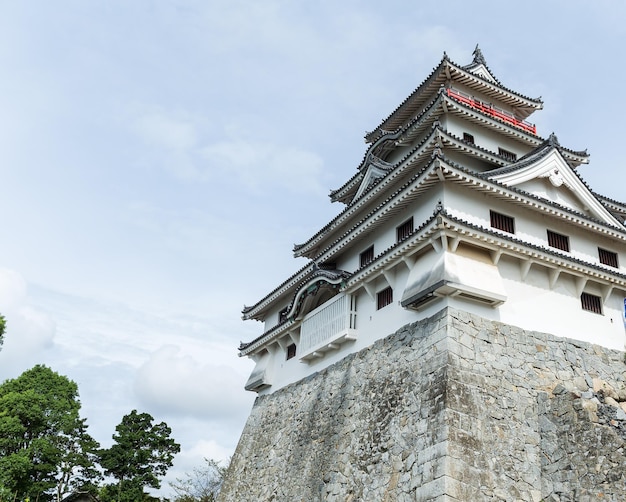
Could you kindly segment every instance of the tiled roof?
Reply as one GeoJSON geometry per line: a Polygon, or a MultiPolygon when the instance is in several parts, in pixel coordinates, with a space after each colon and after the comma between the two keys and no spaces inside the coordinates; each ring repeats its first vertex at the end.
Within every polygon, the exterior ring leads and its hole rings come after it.
{"type": "MultiPolygon", "coordinates": [[[[354,210],[354,206],[348,206],[334,218],[315,234],[304,243],[295,245],[294,250],[296,253],[326,233],[343,217],[349,212],[354,210]]],[[[403,157],[397,161],[394,165],[399,166],[412,156],[431,141],[433,140],[434,130],[433,128],[433,134],[424,139],[420,144],[416,146],[403,157]]],[[[361,199],[368,193],[378,184],[389,176],[389,174],[383,178],[379,179],[376,183],[369,187],[368,190],[361,195],[361,199]]]]}
{"type": "MultiPolygon", "coordinates": [[[[365,137],[367,142],[373,142],[387,132],[395,131],[402,126],[402,122],[406,120],[414,113],[413,108],[420,108],[418,97],[430,86],[436,85],[437,78],[442,80],[441,84],[446,80],[445,75],[441,77],[446,67],[450,67],[461,73],[470,73],[469,67],[473,65],[460,66],[450,60],[445,52],[443,57],[439,64],[435,67],[424,81],[385,119],[371,132],[367,133],[365,137]]],[[[542,103],[541,99],[528,97],[521,94],[500,84],[498,80],[494,77],[495,83],[485,79],[479,75],[472,73],[473,77],[482,82],[487,86],[496,87],[508,94],[509,94],[529,103],[533,103],[537,108],[541,107],[542,103]]]]}
{"type": "MultiPolygon", "coordinates": [[[[332,283],[349,279],[353,275],[349,272],[335,269],[331,270],[322,269],[314,267],[311,273],[300,279],[298,283],[290,288],[293,291],[291,300],[288,306],[289,311],[293,310],[296,299],[300,290],[305,286],[316,280],[321,281],[326,280],[332,283]]],[[[247,343],[241,342],[239,350],[244,350],[266,337],[270,337],[274,332],[278,331],[287,324],[293,324],[292,320],[286,318],[255,339],[247,343]]]]}
{"type": "Polygon", "coordinates": [[[252,312],[259,308],[264,303],[268,301],[272,297],[277,294],[287,286],[290,282],[302,280],[302,276],[309,273],[315,269],[315,264],[310,262],[292,275],[255,304],[251,306],[244,306],[242,310],[243,318],[245,319],[249,319],[252,312]]]}
{"type": "Polygon", "coordinates": [[[604,265],[588,262],[573,256],[569,253],[547,246],[543,246],[527,242],[517,238],[512,234],[502,231],[498,231],[488,227],[484,227],[453,216],[448,214],[442,210],[442,214],[451,221],[482,233],[494,236],[508,241],[521,247],[551,255],[572,263],[578,265],[593,269],[606,274],[614,276],[626,281],[626,275],[617,269],[604,265]]]}

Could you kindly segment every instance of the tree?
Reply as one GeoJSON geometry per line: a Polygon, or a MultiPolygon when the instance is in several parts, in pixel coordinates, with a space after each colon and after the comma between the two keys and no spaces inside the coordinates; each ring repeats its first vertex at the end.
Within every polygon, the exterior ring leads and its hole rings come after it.
{"type": "Polygon", "coordinates": [[[171,438],[171,430],[165,422],[153,425],[153,417],[146,413],[139,413],[135,409],[129,414],[124,416],[121,423],[115,428],[117,432],[113,435],[114,443],[111,447],[100,451],[100,463],[106,474],[111,476],[117,480],[117,502],[136,502],[145,498],[143,490],[145,486],[157,489],[160,487],[160,480],[171,466],[175,454],[180,451],[180,445],[171,438]]]}
{"type": "Polygon", "coordinates": [[[0,349],[4,341],[4,336],[6,328],[6,322],[5,318],[1,315],[0,316],[0,349]]]}
{"type": "Polygon", "coordinates": [[[101,475],[96,466],[98,462],[98,451],[101,445],[87,433],[86,419],[81,419],[75,422],[69,434],[63,434],[58,437],[58,444],[64,453],[57,468],[57,483],[56,490],[58,502],[67,494],[74,491],[95,491],[94,484],[101,480],[101,475]]]}
{"type": "Polygon", "coordinates": [[[5,381],[0,387],[0,487],[12,494],[12,499],[52,500],[55,492],[57,501],[70,490],[94,478],[96,474],[93,462],[98,445],[87,433],[85,420],[80,418],[80,404],[77,385],[66,377],[62,376],[43,365],[37,365],[15,379],[5,381]]]}
{"type": "Polygon", "coordinates": [[[212,459],[205,458],[203,466],[194,468],[192,472],[185,475],[185,478],[177,478],[175,482],[171,482],[170,485],[174,490],[177,495],[173,502],[212,502],[216,501],[224,479],[230,461],[223,466],[219,462],[212,459]]]}

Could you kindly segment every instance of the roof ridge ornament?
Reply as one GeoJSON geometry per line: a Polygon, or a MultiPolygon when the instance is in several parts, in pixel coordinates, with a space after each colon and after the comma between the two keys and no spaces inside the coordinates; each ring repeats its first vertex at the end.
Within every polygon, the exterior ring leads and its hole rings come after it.
{"type": "Polygon", "coordinates": [[[486,68],[487,64],[486,61],[478,44],[477,44],[472,54],[473,54],[474,57],[473,62],[476,64],[481,64],[485,66],[486,68]]]}
{"type": "Polygon", "coordinates": [[[547,142],[548,142],[549,145],[556,148],[560,148],[561,146],[557,137],[555,133],[553,132],[552,132],[549,137],[547,142]]]}

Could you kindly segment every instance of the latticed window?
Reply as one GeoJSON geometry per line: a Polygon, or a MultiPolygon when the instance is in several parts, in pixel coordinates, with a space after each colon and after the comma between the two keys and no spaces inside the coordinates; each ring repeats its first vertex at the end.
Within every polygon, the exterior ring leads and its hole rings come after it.
{"type": "Polygon", "coordinates": [[[393,291],[391,287],[387,287],[387,288],[377,293],[377,309],[381,309],[386,306],[393,302],[393,291]]]}
{"type": "Polygon", "coordinates": [[[601,297],[587,293],[583,292],[581,295],[581,303],[582,309],[588,311],[593,312],[598,314],[602,314],[602,301],[601,297]]]}
{"type": "Polygon", "coordinates": [[[291,345],[287,346],[286,353],[286,359],[288,360],[294,358],[296,355],[296,344],[289,344],[291,345]]]}
{"type": "Polygon", "coordinates": [[[367,249],[360,254],[360,267],[363,267],[368,264],[374,260],[374,246],[372,245],[367,249]]]}
{"type": "Polygon", "coordinates": [[[512,161],[516,161],[518,156],[514,153],[509,151],[502,148],[499,148],[499,152],[498,150],[499,155],[507,160],[512,161]]]}
{"type": "Polygon", "coordinates": [[[570,246],[569,237],[550,230],[547,230],[548,243],[550,247],[556,248],[564,251],[569,252],[570,250],[570,246]]]}
{"type": "Polygon", "coordinates": [[[510,233],[515,233],[514,218],[494,211],[490,211],[490,221],[491,227],[510,233]]]}
{"type": "Polygon", "coordinates": [[[472,134],[465,132],[463,134],[463,140],[468,143],[473,144],[475,144],[474,136],[472,134]]]}
{"type": "Polygon", "coordinates": [[[618,259],[617,253],[600,248],[598,248],[599,257],[600,263],[616,268],[619,268],[618,259]]]}
{"type": "Polygon", "coordinates": [[[397,243],[405,239],[410,236],[414,229],[413,217],[406,221],[401,225],[396,228],[397,238],[397,243]]]}

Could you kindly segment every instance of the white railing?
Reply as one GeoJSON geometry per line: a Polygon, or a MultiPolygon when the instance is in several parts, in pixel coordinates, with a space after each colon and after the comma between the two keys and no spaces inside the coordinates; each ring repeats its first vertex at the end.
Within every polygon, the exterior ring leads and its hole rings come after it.
{"type": "Polygon", "coordinates": [[[354,340],[356,335],[356,298],[351,295],[340,294],[330,300],[305,316],[301,326],[300,337],[300,348],[301,358],[306,360],[321,356],[323,352],[337,348],[340,344],[350,340],[354,340]]]}

